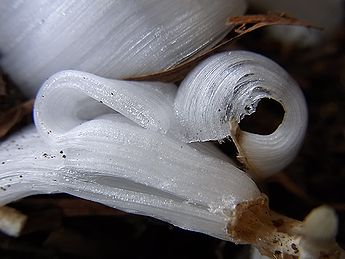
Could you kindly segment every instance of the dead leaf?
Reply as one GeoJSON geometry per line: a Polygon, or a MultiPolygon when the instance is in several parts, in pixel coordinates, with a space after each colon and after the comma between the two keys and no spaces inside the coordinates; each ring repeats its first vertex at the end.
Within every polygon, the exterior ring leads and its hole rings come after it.
{"type": "Polygon", "coordinates": [[[290,25],[306,27],[307,28],[322,29],[307,22],[299,20],[295,18],[289,16],[284,13],[269,13],[265,15],[249,15],[229,17],[226,24],[235,26],[235,32],[241,34],[250,32],[262,27],[273,25],[290,25]]]}
{"type": "Polygon", "coordinates": [[[285,14],[269,13],[270,14],[254,15],[249,15],[230,17],[227,19],[226,24],[234,26],[233,30],[229,35],[228,39],[224,40],[216,46],[205,52],[198,54],[183,62],[173,67],[166,70],[151,74],[127,78],[125,80],[148,81],[177,82],[183,79],[189,71],[190,71],[201,61],[212,55],[212,54],[226,50],[233,42],[246,34],[263,27],[274,25],[288,25],[301,26],[309,28],[318,28],[308,23],[286,15],[285,14]]]}
{"type": "Polygon", "coordinates": [[[32,113],[34,100],[29,100],[9,110],[3,114],[0,115],[0,138],[5,136],[8,132],[28,114],[32,113]]]}

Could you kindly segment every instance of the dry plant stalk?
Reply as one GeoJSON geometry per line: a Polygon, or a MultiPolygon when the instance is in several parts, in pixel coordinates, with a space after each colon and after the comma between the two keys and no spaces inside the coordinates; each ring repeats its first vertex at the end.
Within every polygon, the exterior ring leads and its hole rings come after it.
{"type": "Polygon", "coordinates": [[[307,216],[303,222],[286,217],[270,210],[268,204],[268,198],[263,195],[254,201],[244,202],[237,205],[235,209],[231,213],[231,219],[228,225],[227,230],[229,235],[240,243],[253,245],[259,250],[261,254],[273,258],[325,258],[334,259],[343,258],[345,252],[337,244],[335,240],[337,225],[337,218],[329,214],[334,214],[333,210],[325,206],[320,207],[315,209],[307,216]]]}

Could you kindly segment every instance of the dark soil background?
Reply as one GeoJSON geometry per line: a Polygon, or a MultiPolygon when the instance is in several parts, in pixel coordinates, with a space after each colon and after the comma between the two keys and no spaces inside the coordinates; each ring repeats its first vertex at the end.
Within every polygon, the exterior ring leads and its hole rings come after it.
{"type": "MultiPolygon", "coordinates": [[[[338,242],[345,248],[345,169],[344,165],[345,143],[345,32],[344,27],[339,29],[333,38],[315,47],[301,49],[294,46],[284,46],[268,38],[263,29],[256,31],[245,36],[230,47],[250,50],[264,54],[277,62],[287,70],[300,85],[305,95],[309,111],[309,126],[303,147],[294,162],[280,174],[261,183],[262,190],[269,196],[271,208],[290,217],[302,220],[312,208],[322,204],[327,204],[335,208],[339,217],[339,227],[338,242]]],[[[212,238],[205,235],[186,231],[157,220],[150,218],[128,214],[96,204],[64,195],[30,197],[9,205],[29,215],[29,222],[21,237],[15,239],[0,234],[0,258],[199,258],[233,258],[247,248],[212,238]]],[[[0,97],[0,111],[2,112],[26,100],[5,76],[7,95],[0,97]]],[[[20,123],[17,128],[30,121],[30,117],[20,123]]]]}

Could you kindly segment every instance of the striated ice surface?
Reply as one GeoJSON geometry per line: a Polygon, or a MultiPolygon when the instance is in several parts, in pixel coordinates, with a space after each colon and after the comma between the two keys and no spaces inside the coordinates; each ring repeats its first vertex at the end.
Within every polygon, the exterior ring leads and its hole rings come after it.
{"type": "Polygon", "coordinates": [[[61,0],[57,1],[39,0],[24,1],[20,0],[1,0],[0,5],[0,63],[3,70],[11,76],[27,95],[33,96],[45,80],[53,74],[62,70],[72,69],[84,71],[110,78],[126,78],[160,71],[169,68],[196,53],[212,46],[221,40],[230,29],[225,23],[226,17],[244,14],[246,4],[244,0],[214,0],[211,5],[208,0],[138,0],[61,0]]]}
{"type": "Polygon", "coordinates": [[[226,157],[211,144],[186,144],[173,109],[176,87],[170,84],[143,82],[134,82],[105,79],[88,73],[75,71],[63,71],[51,77],[43,86],[37,96],[34,111],[36,127],[29,127],[0,144],[0,203],[4,204],[29,195],[40,193],[64,192],[133,213],[146,215],[161,219],[180,227],[204,233],[227,240],[226,227],[230,216],[227,212],[240,202],[255,199],[260,193],[254,182],[244,172],[232,165],[226,157]]]}
{"type": "Polygon", "coordinates": [[[279,170],[291,160],[300,146],[306,126],[306,110],[303,96],[296,84],[283,69],[268,59],[256,54],[243,51],[235,51],[218,54],[204,61],[189,74],[178,89],[174,84],[146,82],[136,82],[107,79],[89,73],[69,70],[57,73],[47,80],[37,95],[34,110],[35,127],[28,127],[0,144],[0,205],[32,194],[62,192],[98,202],[126,211],[162,219],[180,227],[204,233],[227,240],[226,226],[231,216],[231,210],[239,203],[257,198],[261,193],[247,174],[235,166],[211,143],[201,143],[210,140],[220,140],[231,135],[232,121],[238,123],[243,117],[255,112],[256,105],[261,98],[272,98],[281,103],[285,110],[283,122],[273,134],[263,136],[240,131],[241,138],[234,140],[249,163],[261,172],[263,177],[279,170]]]}
{"type": "Polygon", "coordinates": [[[285,112],[281,125],[270,135],[262,135],[254,134],[237,129],[237,147],[241,149],[242,154],[247,160],[250,169],[265,177],[277,172],[286,166],[296,155],[303,141],[307,125],[307,112],[305,100],[302,92],[296,82],[277,64],[265,57],[248,51],[232,51],[218,54],[211,57],[200,63],[183,81],[180,86],[175,99],[175,109],[182,127],[183,134],[189,142],[219,140],[232,136],[230,130],[235,130],[231,123],[238,125],[242,118],[255,112],[256,107],[259,101],[264,98],[274,99],[281,104],[285,112]]]}

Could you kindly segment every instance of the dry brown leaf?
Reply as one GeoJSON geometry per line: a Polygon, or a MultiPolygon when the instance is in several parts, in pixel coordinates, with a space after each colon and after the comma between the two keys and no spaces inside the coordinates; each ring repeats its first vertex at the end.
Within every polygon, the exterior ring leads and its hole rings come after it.
{"type": "Polygon", "coordinates": [[[273,25],[289,25],[300,26],[309,28],[322,29],[308,23],[289,16],[283,13],[270,13],[265,15],[249,15],[229,17],[226,24],[235,26],[235,32],[241,34],[250,32],[262,27],[273,25]]]}
{"type": "Polygon", "coordinates": [[[5,136],[8,132],[28,114],[32,113],[34,100],[30,100],[23,103],[22,103],[15,107],[0,115],[0,138],[5,136]]]}
{"type": "Polygon", "coordinates": [[[135,77],[126,78],[127,80],[148,81],[176,82],[182,80],[189,71],[193,68],[201,61],[215,53],[226,50],[234,41],[246,34],[263,27],[274,25],[290,25],[301,26],[311,28],[317,28],[317,27],[284,14],[270,13],[271,14],[255,15],[248,15],[232,17],[228,17],[226,24],[229,25],[235,26],[229,38],[223,41],[213,48],[205,52],[198,54],[187,60],[173,67],[163,71],[151,74],[135,77]]]}

